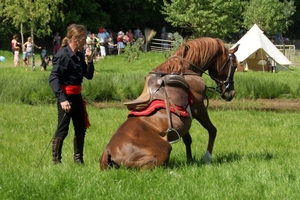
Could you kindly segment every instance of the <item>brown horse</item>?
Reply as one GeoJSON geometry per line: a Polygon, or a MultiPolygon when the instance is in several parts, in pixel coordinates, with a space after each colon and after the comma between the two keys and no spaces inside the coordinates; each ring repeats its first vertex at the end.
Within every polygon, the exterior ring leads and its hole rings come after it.
{"type": "Polygon", "coordinates": [[[132,102],[125,103],[131,111],[126,120],[115,132],[106,147],[100,159],[100,169],[103,170],[111,166],[119,167],[124,166],[130,168],[144,168],[151,169],[157,166],[167,165],[170,155],[172,149],[171,144],[177,141],[182,137],[184,143],[186,147],[186,154],[188,159],[192,159],[191,146],[192,141],[189,131],[193,117],[208,131],[209,137],[207,149],[204,159],[206,163],[210,163],[212,159],[212,153],[217,131],[216,127],[212,123],[209,117],[204,103],[206,91],[206,86],[201,76],[208,71],[210,77],[216,82],[218,90],[222,98],[229,102],[235,95],[233,79],[235,70],[238,64],[234,54],[238,50],[238,46],[232,50],[228,50],[220,39],[212,38],[199,38],[185,43],[169,58],[163,63],[153,70],[146,78],[144,89],[140,97],[132,102]],[[151,113],[146,115],[147,106],[150,107],[151,113]],[[159,107],[154,102],[165,106],[159,107]]]}

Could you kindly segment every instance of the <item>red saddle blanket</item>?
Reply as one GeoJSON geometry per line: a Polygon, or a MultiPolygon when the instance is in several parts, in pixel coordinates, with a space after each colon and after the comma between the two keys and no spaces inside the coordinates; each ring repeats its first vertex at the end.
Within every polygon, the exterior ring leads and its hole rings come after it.
{"type": "MultiPolygon", "coordinates": [[[[166,108],[165,102],[162,100],[155,100],[150,103],[150,104],[146,109],[138,111],[131,110],[128,115],[128,117],[131,116],[146,116],[150,115],[159,109],[166,108]]],[[[188,111],[187,110],[186,111],[187,107],[180,106],[176,106],[176,107],[180,114],[180,116],[185,117],[189,117],[190,115],[188,111]]],[[[170,111],[175,114],[177,114],[175,109],[170,104],[170,111]]]]}

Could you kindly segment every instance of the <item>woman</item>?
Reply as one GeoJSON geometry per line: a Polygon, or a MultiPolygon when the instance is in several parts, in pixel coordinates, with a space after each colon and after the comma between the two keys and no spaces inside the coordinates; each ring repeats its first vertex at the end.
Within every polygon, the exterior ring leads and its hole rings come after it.
{"type": "Polygon", "coordinates": [[[74,134],[74,162],[83,164],[83,153],[84,141],[86,130],[89,126],[85,104],[82,98],[81,91],[81,85],[84,77],[92,80],[94,72],[94,66],[91,52],[87,48],[85,55],[82,52],[84,45],[86,44],[87,32],[86,28],[82,25],[72,24],[67,29],[67,36],[63,39],[61,49],[54,55],[52,60],[53,66],[49,79],[50,85],[57,99],[58,117],[58,127],[52,142],[52,158],[53,164],[61,163],[61,153],[64,140],[68,134],[70,120],[72,119],[75,133],[74,134]]]}
{"type": "Polygon", "coordinates": [[[33,54],[33,49],[34,47],[40,49],[41,49],[41,47],[36,45],[32,43],[32,41],[31,37],[28,37],[27,40],[28,41],[23,44],[23,50],[24,48],[26,52],[25,57],[23,60],[26,65],[28,66],[30,60],[29,60],[31,56],[32,58],[33,54]]]}
{"type": "Polygon", "coordinates": [[[59,32],[56,32],[56,33],[53,40],[53,55],[56,54],[60,47],[61,43],[61,35],[60,37],[59,32]]]}
{"type": "Polygon", "coordinates": [[[17,35],[13,35],[13,39],[11,41],[11,46],[13,55],[14,55],[15,49],[16,47],[20,45],[20,43],[16,40],[18,40],[18,36],[17,35]]]}
{"type": "Polygon", "coordinates": [[[11,44],[12,52],[14,56],[14,65],[15,67],[19,65],[19,47],[21,44],[16,40],[18,40],[18,36],[17,35],[13,35],[13,39],[11,40],[11,44]]]}
{"type": "Polygon", "coordinates": [[[124,35],[122,31],[121,30],[118,34],[117,41],[118,55],[120,54],[122,50],[120,49],[124,49],[124,44],[123,39],[124,35]]]}

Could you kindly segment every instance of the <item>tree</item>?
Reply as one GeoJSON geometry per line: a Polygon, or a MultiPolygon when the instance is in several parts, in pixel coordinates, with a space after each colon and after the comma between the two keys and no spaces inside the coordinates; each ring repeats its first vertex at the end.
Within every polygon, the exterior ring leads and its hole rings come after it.
{"type": "Polygon", "coordinates": [[[295,1],[294,4],[296,8],[296,12],[295,13],[292,17],[293,25],[292,23],[286,33],[287,37],[291,38],[292,39],[299,39],[300,37],[300,26],[299,28],[300,20],[300,1],[295,1]]]}
{"type": "Polygon", "coordinates": [[[57,6],[60,13],[64,13],[64,18],[60,18],[55,21],[52,25],[52,30],[58,31],[62,33],[65,31],[67,26],[73,23],[84,24],[89,31],[94,32],[98,31],[99,27],[105,27],[109,24],[110,20],[110,14],[104,11],[103,8],[97,0],[65,0],[57,6]]]}
{"type": "Polygon", "coordinates": [[[5,0],[2,4],[2,11],[0,11],[0,14],[5,17],[5,20],[11,20],[12,24],[15,28],[19,28],[22,23],[25,31],[26,32],[31,31],[31,36],[36,35],[40,37],[47,35],[51,33],[51,28],[50,30],[49,22],[56,17],[63,17],[63,14],[58,12],[57,5],[64,0],[53,0],[49,1],[41,0],[5,0]]]}
{"type": "MultiPolygon", "coordinates": [[[[6,0],[1,3],[2,10],[0,11],[0,15],[5,17],[5,20],[11,20],[13,26],[17,28],[20,27],[21,39],[22,37],[22,44],[24,40],[23,37],[23,24],[27,33],[28,28],[34,45],[34,35],[40,36],[44,36],[52,32],[50,28],[49,23],[52,17],[52,16],[56,16],[60,13],[57,10],[57,5],[64,0],[53,0],[49,1],[41,0],[6,0]]],[[[32,64],[32,69],[34,69],[34,57],[33,55],[32,64]]]]}
{"type": "Polygon", "coordinates": [[[293,0],[289,2],[285,0],[282,3],[278,0],[251,0],[249,5],[246,8],[244,14],[244,27],[247,29],[252,28],[253,24],[257,24],[265,33],[266,35],[270,37],[279,33],[284,33],[293,22],[291,19],[292,16],[295,12],[296,7],[294,6],[294,2],[293,0]]]}
{"type": "Polygon", "coordinates": [[[245,1],[235,0],[169,0],[171,1],[164,0],[164,6],[162,9],[162,13],[166,16],[165,19],[168,22],[173,26],[183,28],[191,32],[194,37],[201,37],[205,36],[218,37],[224,39],[230,36],[231,34],[239,31],[242,20],[240,17],[244,7],[245,1]]]}
{"type": "Polygon", "coordinates": [[[111,17],[110,20],[109,27],[118,32],[121,28],[126,29],[135,29],[139,26],[143,31],[143,28],[147,27],[151,28],[156,27],[162,27],[163,21],[163,17],[160,11],[161,5],[162,7],[163,0],[146,0],[142,1],[138,0],[125,0],[127,1],[121,0],[102,0],[101,5],[106,13],[109,13],[111,17]]]}

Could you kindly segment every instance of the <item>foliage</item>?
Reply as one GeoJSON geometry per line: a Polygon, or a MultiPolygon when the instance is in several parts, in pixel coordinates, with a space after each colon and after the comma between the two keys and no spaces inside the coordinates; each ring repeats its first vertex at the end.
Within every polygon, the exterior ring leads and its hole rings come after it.
{"type": "Polygon", "coordinates": [[[67,26],[72,23],[77,23],[85,25],[90,32],[98,33],[99,26],[100,27],[105,27],[109,25],[110,20],[111,16],[106,12],[102,9],[104,9],[102,5],[96,0],[70,0],[66,1],[63,1],[63,2],[59,4],[59,11],[65,14],[63,19],[57,19],[57,22],[53,24],[53,27],[51,28],[60,32],[66,31],[66,26],[67,26]]]}
{"type": "MultiPolygon", "coordinates": [[[[17,34],[14,32],[15,30],[11,25],[11,20],[9,20],[3,21],[0,15],[0,21],[2,21],[0,27],[0,49],[7,50],[11,50],[11,43],[10,43],[12,39],[13,34],[17,34]]],[[[0,9],[1,11],[1,7],[0,9]]]]}
{"type": "Polygon", "coordinates": [[[142,49],[142,45],[144,45],[144,42],[142,38],[139,38],[138,40],[132,43],[128,42],[127,43],[124,49],[125,53],[126,57],[127,55],[128,62],[132,62],[134,60],[139,59],[139,55],[140,55],[142,49]]]}
{"type": "Polygon", "coordinates": [[[291,19],[293,22],[289,28],[285,35],[289,38],[294,39],[299,39],[300,37],[300,26],[299,28],[300,20],[300,1],[294,1],[294,4],[296,8],[296,11],[294,15],[292,15],[291,19]]]}
{"type": "Polygon", "coordinates": [[[0,10],[1,15],[5,17],[4,20],[11,20],[12,24],[15,28],[19,29],[22,23],[24,26],[24,33],[28,33],[31,28],[34,28],[34,33],[39,37],[49,35],[51,31],[49,23],[53,17],[53,16],[57,16],[62,17],[62,15],[57,8],[57,5],[63,1],[61,0],[54,0],[50,1],[38,0],[5,0],[2,5],[4,9],[0,10]]]}
{"type": "Polygon", "coordinates": [[[170,1],[164,0],[164,6],[162,9],[162,13],[166,16],[165,18],[167,22],[171,23],[172,26],[177,27],[184,28],[192,32],[194,37],[200,37],[207,36],[225,38],[231,34],[239,31],[240,25],[242,21],[239,17],[243,11],[244,1],[236,0],[172,0],[170,1]]]}
{"type": "Polygon", "coordinates": [[[251,0],[249,5],[247,6],[243,15],[244,19],[243,25],[248,29],[252,27],[255,22],[263,31],[264,31],[266,35],[271,36],[275,35],[278,33],[283,33],[288,30],[288,27],[293,23],[291,19],[296,10],[295,11],[294,1],[285,1],[281,2],[278,0],[263,0],[265,1],[257,0],[251,0]]]}
{"type": "Polygon", "coordinates": [[[102,0],[101,3],[104,12],[108,13],[111,17],[109,23],[107,24],[109,28],[114,29],[112,30],[118,31],[122,29],[127,28],[135,29],[139,27],[142,31],[146,27],[152,28],[152,26],[161,27],[164,22],[161,14],[159,11],[160,7],[162,4],[162,0],[146,0],[142,1],[132,0],[113,0],[115,1],[107,0],[102,0]]]}

